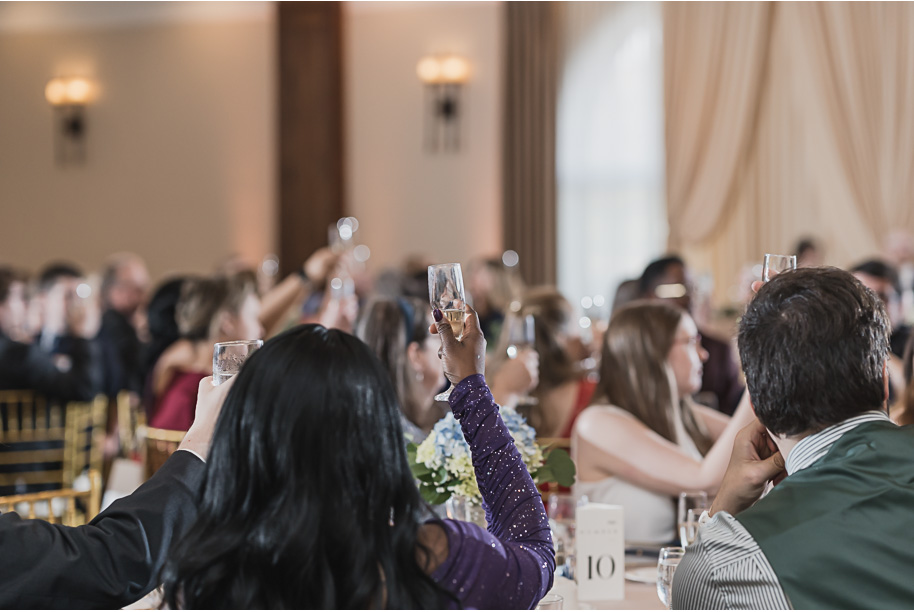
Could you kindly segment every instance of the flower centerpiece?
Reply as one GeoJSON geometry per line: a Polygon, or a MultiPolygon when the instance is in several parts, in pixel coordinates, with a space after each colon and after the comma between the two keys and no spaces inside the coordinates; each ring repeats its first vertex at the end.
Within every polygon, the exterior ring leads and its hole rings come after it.
{"type": "MultiPolygon", "coordinates": [[[[420,493],[427,502],[433,505],[443,504],[453,496],[461,497],[471,504],[481,504],[482,500],[472,463],[469,447],[464,438],[460,425],[452,414],[448,414],[436,424],[427,438],[420,444],[409,443],[407,449],[410,468],[419,482],[420,493]]],[[[563,486],[570,486],[574,483],[575,467],[565,449],[547,447],[543,448],[537,443],[534,429],[527,424],[525,419],[513,409],[502,407],[500,411],[502,418],[510,432],[528,470],[537,484],[555,482],[563,486]]]]}

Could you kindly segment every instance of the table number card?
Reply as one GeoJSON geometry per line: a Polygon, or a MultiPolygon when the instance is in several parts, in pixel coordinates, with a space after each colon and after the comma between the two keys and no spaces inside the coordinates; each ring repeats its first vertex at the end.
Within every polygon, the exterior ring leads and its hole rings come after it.
{"type": "Polygon", "coordinates": [[[578,584],[578,601],[619,600],[624,599],[624,549],[623,506],[592,503],[576,509],[576,576],[578,584]]]}

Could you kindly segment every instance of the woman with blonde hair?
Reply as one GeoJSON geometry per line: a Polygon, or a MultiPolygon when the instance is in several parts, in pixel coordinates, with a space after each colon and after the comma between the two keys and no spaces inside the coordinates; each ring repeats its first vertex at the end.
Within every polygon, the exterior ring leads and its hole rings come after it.
{"type": "Polygon", "coordinates": [[[676,513],[673,497],[682,491],[704,490],[712,495],[722,481],[737,431],[753,417],[745,395],[733,419],[692,401],[691,396],[701,387],[702,365],[708,354],[702,349],[695,323],[687,313],[667,303],[636,301],[622,308],[612,318],[603,342],[600,381],[595,393],[596,402],[581,413],[572,433],[572,454],[579,472],[574,494],[587,496],[591,501],[625,506],[625,536],[630,541],[662,543],[674,540],[676,513]]]}

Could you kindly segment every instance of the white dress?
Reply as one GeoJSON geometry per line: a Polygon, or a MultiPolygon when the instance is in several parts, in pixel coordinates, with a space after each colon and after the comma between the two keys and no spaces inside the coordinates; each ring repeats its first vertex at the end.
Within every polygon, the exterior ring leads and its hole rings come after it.
{"type": "MultiPolygon", "coordinates": [[[[585,495],[592,502],[619,505],[624,508],[624,526],[626,542],[656,544],[665,544],[677,540],[676,525],[677,515],[676,502],[672,497],[648,490],[615,476],[598,481],[588,482],[577,482],[573,488],[573,494],[579,499],[585,495]]],[[[674,419],[677,443],[685,452],[700,460],[701,455],[690,436],[684,430],[678,404],[675,408],[677,413],[674,419]]],[[[588,408],[603,410],[631,417],[630,413],[618,407],[605,405],[588,408]]]]}

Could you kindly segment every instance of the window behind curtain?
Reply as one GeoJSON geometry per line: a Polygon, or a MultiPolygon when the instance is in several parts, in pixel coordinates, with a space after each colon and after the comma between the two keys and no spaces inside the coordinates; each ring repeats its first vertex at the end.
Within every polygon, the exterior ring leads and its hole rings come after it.
{"type": "Polygon", "coordinates": [[[625,279],[637,277],[650,260],[664,252],[667,233],[664,180],[663,70],[661,5],[657,3],[595,3],[567,2],[564,50],[557,113],[558,261],[559,287],[572,303],[580,304],[583,296],[604,295],[607,314],[617,285],[625,279]]]}

